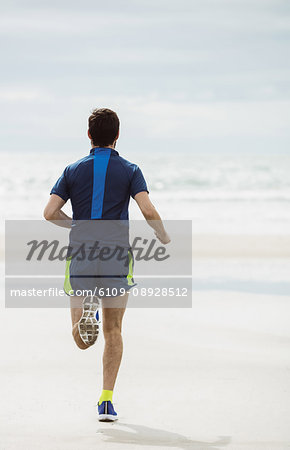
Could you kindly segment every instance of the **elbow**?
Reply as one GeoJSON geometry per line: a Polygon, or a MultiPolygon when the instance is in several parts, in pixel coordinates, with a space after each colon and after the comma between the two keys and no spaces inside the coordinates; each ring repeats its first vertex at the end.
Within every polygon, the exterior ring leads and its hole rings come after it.
{"type": "Polygon", "coordinates": [[[155,220],[156,218],[156,211],[154,207],[149,207],[151,208],[147,208],[142,211],[143,214],[146,220],[155,220]]]}
{"type": "Polygon", "coordinates": [[[43,212],[43,216],[45,220],[50,221],[48,220],[52,220],[52,218],[53,218],[51,213],[46,207],[43,212]]]}
{"type": "Polygon", "coordinates": [[[46,220],[50,220],[48,213],[44,210],[43,215],[44,219],[46,220]]]}

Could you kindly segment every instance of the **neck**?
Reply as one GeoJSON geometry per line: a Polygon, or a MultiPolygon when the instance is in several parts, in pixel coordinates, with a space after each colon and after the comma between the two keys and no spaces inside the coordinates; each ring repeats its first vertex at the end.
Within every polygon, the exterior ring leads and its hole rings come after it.
{"type": "Polygon", "coordinates": [[[94,144],[91,140],[91,144],[92,148],[108,148],[115,149],[116,143],[115,141],[113,144],[106,146],[94,145],[94,144]]]}

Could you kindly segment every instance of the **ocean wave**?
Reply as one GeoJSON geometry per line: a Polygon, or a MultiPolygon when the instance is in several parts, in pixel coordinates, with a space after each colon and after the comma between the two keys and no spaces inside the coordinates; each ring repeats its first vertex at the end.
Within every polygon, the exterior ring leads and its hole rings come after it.
{"type": "Polygon", "coordinates": [[[154,197],[163,200],[180,200],[196,202],[235,202],[239,201],[243,202],[247,201],[252,202],[290,202],[290,191],[279,192],[275,190],[269,191],[220,191],[212,190],[202,191],[192,190],[194,191],[182,190],[177,190],[173,191],[172,190],[164,192],[154,191],[154,197]]]}

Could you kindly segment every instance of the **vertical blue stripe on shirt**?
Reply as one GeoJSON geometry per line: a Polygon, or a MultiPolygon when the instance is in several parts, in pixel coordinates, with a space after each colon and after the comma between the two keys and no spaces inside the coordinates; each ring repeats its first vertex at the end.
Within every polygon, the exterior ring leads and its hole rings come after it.
{"type": "Polygon", "coordinates": [[[92,198],[91,215],[91,219],[101,219],[102,217],[103,203],[105,187],[105,182],[107,170],[108,165],[111,153],[111,149],[95,149],[94,152],[93,175],[93,189],[92,198]]]}

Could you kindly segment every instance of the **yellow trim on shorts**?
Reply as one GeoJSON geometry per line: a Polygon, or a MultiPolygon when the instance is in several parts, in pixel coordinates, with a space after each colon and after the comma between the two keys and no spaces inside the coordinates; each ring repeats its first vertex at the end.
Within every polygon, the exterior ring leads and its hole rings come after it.
{"type": "Polygon", "coordinates": [[[67,295],[73,295],[73,290],[70,281],[70,271],[71,257],[68,257],[66,261],[65,273],[64,290],[67,295]]]}
{"type": "Polygon", "coordinates": [[[129,286],[130,286],[134,285],[133,280],[133,257],[130,251],[128,251],[129,263],[129,272],[127,276],[127,281],[129,286]]]}

